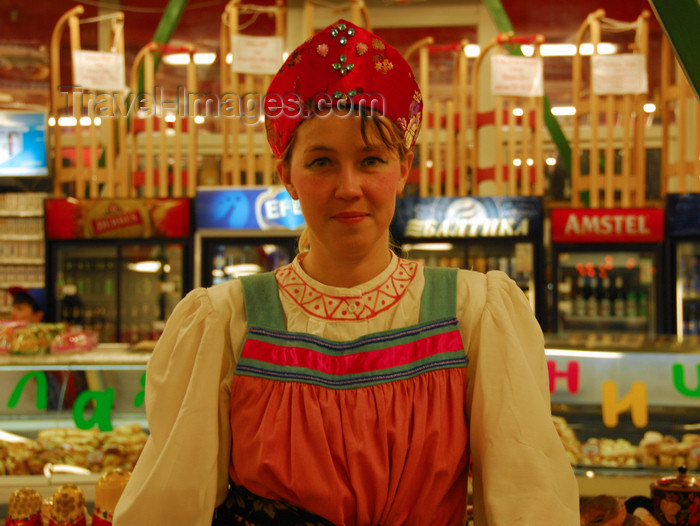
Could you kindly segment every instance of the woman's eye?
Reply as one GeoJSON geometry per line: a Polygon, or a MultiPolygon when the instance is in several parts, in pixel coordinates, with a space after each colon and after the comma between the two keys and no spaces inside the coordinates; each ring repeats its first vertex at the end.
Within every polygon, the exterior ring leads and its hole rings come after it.
{"type": "Polygon", "coordinates": [[[387,163],[387,161],[380,157],[376,156],[371,156],[364,159],[363,160],[363,164],[367,166],[375,166],[382,165],[387,163]]]}
{"type": "Polygon", "coordinates": [[[308,168],[322,168],[328,166],[331,162],[329,158],[317,158],[312,160],[304,165],[308,168]]]}

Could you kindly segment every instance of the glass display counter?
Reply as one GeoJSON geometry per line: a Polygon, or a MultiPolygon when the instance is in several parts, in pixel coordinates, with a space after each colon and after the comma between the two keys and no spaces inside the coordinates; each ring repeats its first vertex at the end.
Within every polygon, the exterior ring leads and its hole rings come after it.
{"type": "Polygon", "coordinates": [[[66,483],[76,484],[84,490],[88,503],[94,499],[94,487],[101,472],[114,467],[132,468],[146,440],[147,428],[144,404],[145,368],[151,352],[135,352],[128,344],[102,344],[90,351],[72,354],[24,355],[0,355],[0,496],[0,517],[4,516],[9,498],[14,490],[24,487],[36,488],[44,497],[50,497],[57,488],[66,483]]]}
{"type": "MultiPolygon", "coordinates": [[[[605,493],[622,497],[649,495],[649,485],[662,476],[674,474],[678,465],[686,465],[691,473],[700,470],[700,338],[685,338],[681,343],[673,338],[650,339],[643,334],[625,333],[588,333],[545,336],[553,416],[577,476],[582,498],[605,493]]],[[[0,480],[0,506],[5,505],[12,491],[24,486],[35,487],[48,496],[60,485],[69,481],[83,486],[89,501],[109,450],[124,451],[124,441],[133,440],[131,455],[145,437],[147,426],[143,404],[143,388],[149,352],[134,352],[127,344],[110,344],[82,354],[30,356],[0,356],[0,394],[3,402],[0,408],[0,444],[7,449],[8,440],[37,440],[51,434],[75,449],[78,461],[88,461],[83,475],[60,473],[34,466],[36,473],[10,463],[5,449],[0,480]],[[83,384],[67,402],[67,385],[59,385],[58,393],[52,391],[50,378],[55,371],[82,376],[83,384]],[[117,445],[109,441],[122,432],[117,445]],[[97,451],[86,449],[97,445],[97,451]]],[[[112,463],[121,461],[111,456],[112,463]]]]}
{"type": "Polygon", "coordinates": [[[685,465],[691,473],[700,470],[700,338],[686,338],[681,342],[672,337],[647,338],[644,334],[626,333],[595,333],[589,332],[566,335],[546,335],[546,348],[552,406],[555,421],[577,476],[582,497],[606,493],[622,497],[649,495],[649,485],[662,476],[676,474],[678,466],[685,465]]]}

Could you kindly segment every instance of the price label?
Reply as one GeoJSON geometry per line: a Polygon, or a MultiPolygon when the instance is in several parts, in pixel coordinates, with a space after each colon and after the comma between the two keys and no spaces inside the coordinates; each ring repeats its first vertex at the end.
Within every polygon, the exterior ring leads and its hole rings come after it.
{"type": "Polygon", "coordinates": [[[582,446],[582,452],[583,456],[588,457],[594,457],[600,454],[600,446],[596,443],[590,443],[582,446]]]}
{"type": "Polygon", "coordinates": [[[700,461],[700,445],[699,445],[691,449],[689,453],[689,457],[693,460],[700,461]]]}
{"type": "Polygon", "coordinates": [[[86,50],[74,50],[72,53],[75,84],[84,88],[120,92],[125,90],[125,59],[123,54],[86,50]]]}

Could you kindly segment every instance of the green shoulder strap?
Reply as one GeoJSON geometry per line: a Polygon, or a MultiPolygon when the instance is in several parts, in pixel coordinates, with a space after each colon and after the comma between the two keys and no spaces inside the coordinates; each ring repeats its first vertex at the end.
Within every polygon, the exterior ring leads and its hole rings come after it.
{"type": "Polygon", "coordinates": [[[425,323],[444,319],[455,318],[457,309],[457,268],[441,268],[425,267],[424,272],[425,284],[421,299],[420,322],[425,323]]]}
{"type": "Polygon", "coordinates": [[[285,320],[279,296],[277,283],[273,272],[243,276],[240,280],[243,291],[246,313],[249,327],[263,328],[279,330],[285,330],[285,320]]]}

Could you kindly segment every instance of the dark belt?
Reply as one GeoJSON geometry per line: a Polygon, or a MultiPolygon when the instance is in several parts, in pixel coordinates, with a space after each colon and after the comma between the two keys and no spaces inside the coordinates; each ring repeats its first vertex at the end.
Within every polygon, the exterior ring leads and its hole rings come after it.
{"type": "Polygon", "coordinates": [[[244,487],[231,484],[225,502],[215,510],[212,526],[233,526],[237,525],[256,526],[335,526],[331,522],[319,516],[302,509],[280,501],[263,498],[252,493],[244,487]]]}

